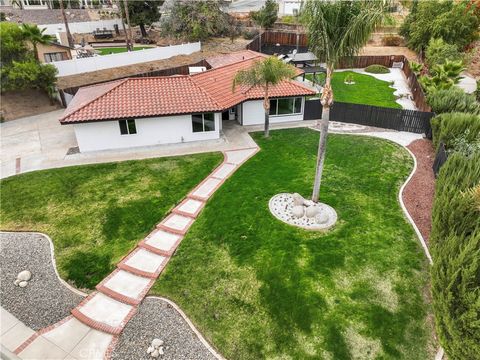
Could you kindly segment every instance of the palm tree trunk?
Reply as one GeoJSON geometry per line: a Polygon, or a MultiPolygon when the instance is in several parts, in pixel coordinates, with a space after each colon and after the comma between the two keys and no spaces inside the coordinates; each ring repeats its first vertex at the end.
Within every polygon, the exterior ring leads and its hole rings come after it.
{"type": "Polygon", "coordinates": [[[38,52],[37,43],[34,41],[32,41],[33,50],[36,62],[40,62],[39,55],[38,57],[38,52]]]}
{"type": "Polygon", "coordinates": [[[122,26],[123,31],[125,35],[126,43],[126,47],[127,51],[130,51],[130,44],[129,35],[126,29],[124,18],[124,13],[120,4],[120,0],[116,0],[117,6],[120,11],[120,15],[122,26]]]}
{"type": "Polygon", "coordinates": [[[59,0],[59,3],[62,15],[64,21],[67,38],[68,43],[69,47],[73,48],[74,47],[74,43],[72,35],[71,35],[69,27],[67,18],[64,7],[63,0],[59,0]]]}
{"type": "Polygon", "coordinates": [[[130,22],[128,6],[128,4],[127,0],[123,0],[125,12],[125,16],[127,21],[128,29],[128,34],[129,32],[127,39],[129,45],[127,46],[130,48],[129,51],[133,51],[133,41],[132,30],[130,22]]]}
{"type": "Polygon", "coordinates": [[[323,108],[322,117],[320,124],[320,136],[317,157],[317,161],[314,185],[312,197],[312,201],[317,202],[319,201],[320,188],[321,184],[323,170],[326,150],[328,132],[329,122],[329,116],[330,108],[333,102],[333,93],[331,87],[331,80],[333,72],[333,66],[327,66],[326,82],[322,93],[321,100],[323,108]]]}
{"type": "Polygon", "coordinates": [[[269,137],[269,116],[270,104],[268,94],[268,84],[265,88],[264,106],[265,114],[264,133],[264,137],[267,138],[269,137]]]}

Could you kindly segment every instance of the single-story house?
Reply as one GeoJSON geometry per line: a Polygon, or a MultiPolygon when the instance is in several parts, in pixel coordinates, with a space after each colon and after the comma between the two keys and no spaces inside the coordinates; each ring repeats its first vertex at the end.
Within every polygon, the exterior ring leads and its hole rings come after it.
{"type": "Polygon", "coordinates": [[[56,61],[60,61],[72,59],[72,52],[71,54],[72,49],[68,46],[63,45],[56,42],[49,42],[46,44],[37,44],[38,60],[43,63],[50,63],[56,61]]]}
{"type": "MultiPolygon", "coordinates": [[[[242,87],[232,88],[232,81],[238,71],[252,66],[254,62],[264,58],[263,54],[249,57],[227,55],[228,59],[218,66],[206,71],[190,75],[136,78],[129,78],[81,88],[72,99],[60,120],[62,125],[73,126],[79,147],[81,152],[100,150],[217,139],[221,136],[222,121],[235,121],[242,125],[264,124],[263,93],[262,88],[242,87]]],[[[283,81],[268,91],[271,101],[270,122],[274,123],[303,120],[305,97],[315,95],[316,91],[298,81],[292,79],[283,81]]],[[[302,70],[297,69],[297,75],[301,75],[302,70]]]]}

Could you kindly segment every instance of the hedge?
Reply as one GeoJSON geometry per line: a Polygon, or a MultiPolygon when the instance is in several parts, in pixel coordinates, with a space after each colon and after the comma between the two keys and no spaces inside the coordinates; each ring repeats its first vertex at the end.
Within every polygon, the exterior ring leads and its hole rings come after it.
{"type": "Polygon", "coordinates": [[[441,141],[445,144],[447,149],[452,146],[452,141],[465,133],[468,128],[469,132],[467,141],[468,140],[473,142],[476,138],[480,137],[480,116],[478,115],[463,113],[445,113],[434,117],[431,121],[431,125],[433,134],[433,143],[436,149],[441,141]]]}
{"type": "Polygon", "coordinates": [[[457,87],[452,87],[451,89],[443,90],[438,90],[430,92],[427,96],[427,101],[434,113],[438,114],[450,112],[461,112],[475,114],[480,114],[480,103],[476,100],[475,95],[467,94],[461,89],[457,87]]]}
{"type": "Polygon", "coordinates": [[[479,195],[480,191],[480,152],[468,158],[459,153],[453,153],[441,169],[437,180],[435,197],[432,216],[432,229],[430,242],[433,258],[432,275],[432,291],[433,305],[436,321],[437,334],[450,360],[470,360],[477,359],[480,352],[480,203],[479,195]]]}

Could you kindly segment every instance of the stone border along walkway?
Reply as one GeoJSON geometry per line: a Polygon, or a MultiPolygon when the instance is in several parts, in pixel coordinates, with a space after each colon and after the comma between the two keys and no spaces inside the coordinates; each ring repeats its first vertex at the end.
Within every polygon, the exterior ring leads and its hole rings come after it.
{"type": "MultiPolygon", "coordinates": [[[[138,305],[143,299],[166,265],[185,234],[193,223],[206,202],[231,174],[240,166],[259,151],[259,147],[253,147],[224,151],[224,161],[213,172],[188,194],[184,200],[143,240],[117,264],[117,268],[110,275],[97,285],[96,290],[88,296],[72,311],[72,315],[48,327],[37,332],[15,349],[14,354],[24,358],[47,358],[51,356],[59,357],[58,350],[59,349],[76,359],[109,358],[121,332],[127,323],[134,315],[138,305]],[[51,343],[58,345],[53,347],[51,343]]],[[[178,311],[204,343],[208,344],[193,326],[183,313],[178,311]]],[[[222,358],[209,344],[209,349],[215,357],[222,358]]]]}

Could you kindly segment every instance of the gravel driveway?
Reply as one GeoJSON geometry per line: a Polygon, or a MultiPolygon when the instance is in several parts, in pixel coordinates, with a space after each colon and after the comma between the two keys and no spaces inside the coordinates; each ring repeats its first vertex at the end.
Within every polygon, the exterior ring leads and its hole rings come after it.
{"type": "Polygon", "coordinates": [[[42,235],[33,233],[2,233],[0,235],[0,300],[2,307],[11,313],[33,330],[38,330],[55,323],[69,315],[71,310],[81,301],[83,297],[69,289],[59,280],[53,267],[50,245],[48,239],[42,235]],[[32,277],[27,286],[23,288],[13,285],[18,273],[24,270],[28,270],[32,273],[32,277]]]}
{"type": "Polygon", "coordinates": [[[111,360],[147,359],[148,360],[153,359],[146,352],[151,342],[154,338],[158,338],[164,341],[164,355],[160,358],[165,359],[185,360],[190,359],[200,360],[209,359],[216,359],[202,343],[177,311],[169,303],[157,298],[147,297],[139,307],[135,316],[129,321],[121,335],[117,344],[114,349],[111,360]]]}

